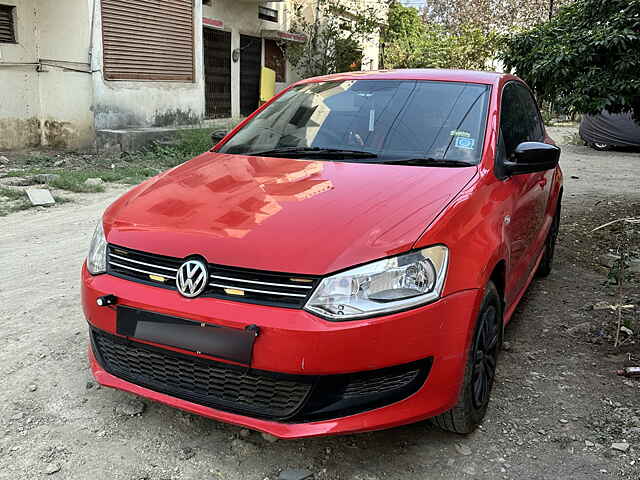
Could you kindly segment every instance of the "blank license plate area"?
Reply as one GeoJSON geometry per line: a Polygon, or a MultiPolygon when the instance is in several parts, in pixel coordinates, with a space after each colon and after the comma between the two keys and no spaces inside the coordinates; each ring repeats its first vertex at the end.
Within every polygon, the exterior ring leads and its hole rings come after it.
{"type": "Polygon", "coordinates": [[[251,363],[253,345],[256,337],[253,332],[202,323],[190,320],[122,306],[117,306],[116,333],[132,338],[204,354],[248,365],[251,363]]]}

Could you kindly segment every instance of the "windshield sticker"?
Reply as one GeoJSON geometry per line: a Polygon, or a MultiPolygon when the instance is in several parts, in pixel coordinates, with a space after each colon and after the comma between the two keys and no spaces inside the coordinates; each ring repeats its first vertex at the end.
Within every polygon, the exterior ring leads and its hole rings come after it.
{"type": "Polygon", "coordinates": [[[474,149],[475,141],[473,138],[459,137],[459,136],[455,138],[455,147],[463,149],[472,150],[474,149]]]}
{"type": "Polygon", "coordinates": [[[374,131],[375,115],[375,111],[374,109],[370,109],[369,122],[369,132],[373,132],[374,131]]]}
{"type": "Polygon", "coordinates": [[[470,132],[459,130],[453,130],[450,132],[450,136],[463,137],[471,137],[471,136],[470,132]]]}

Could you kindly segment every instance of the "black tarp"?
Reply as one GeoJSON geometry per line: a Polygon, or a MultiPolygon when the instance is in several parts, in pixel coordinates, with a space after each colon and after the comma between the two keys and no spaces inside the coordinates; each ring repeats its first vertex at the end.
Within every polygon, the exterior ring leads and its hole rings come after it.
{"type": "Polygon", "coordinates": [[[597,115],[588,115],[584,117],[580,125],[579,133],[581,138],[586,142],[590,144],[597,143],[615,147],[640,147],[640,125],[633,120],[631,113],[617,114],[612,114],[605,111],[597,115]]]}

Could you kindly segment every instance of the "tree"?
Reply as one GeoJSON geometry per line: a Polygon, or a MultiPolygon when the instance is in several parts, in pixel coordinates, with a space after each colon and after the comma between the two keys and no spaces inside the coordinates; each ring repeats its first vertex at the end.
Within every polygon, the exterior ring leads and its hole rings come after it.
{"type": "Polygon", "coordinates": [[[311,77],[351,70],[359,70],[364,58],[362,44],[378,34],[383,25],[380,20],[383,16],[379,5],[366,4],[362,7],[357,4],[348,5],[338,0],[322,0],[317,4],[294,2],[292,8],[291,30],[305,35],[307,41],[297,44],[289,44],[282,50],[296,72],[303,78],[311,77]]]}
{"type": "Polygon", "coordinates": [[[472,25],[486,32],[493,31],[507,32],[515,27],[529,27],[548,20],[551,14],[555,13],[561,5],[566,4],[574,0],[426,0],[426,4],[423,14],[425,21],[441,24],[449,31],[457,31],[461,25],[472,25]]]}
{"type": "Polygon", "coordinates": [[[540,99],[554,102],[571,112],[594,114],[604,109],[612,113],[633,112],[635,119],[640,119],[640,0],[576,0],[576,2],[562,8],[552,20],[526,31],[509,35],[504,43],[501,56],[507,68],[513,70],[533,88],[540,99]]]}
{"type": "Polygon", "coordinates": [[[449,33],[444,26],[434,23],[425,23],[416,9],[395,3],[390,6],[388,16],[388,24],[382,35],[384,47],[383,59],[385,68],[440,68],[485,69],[495,54],[499,37],[494,32],[484,32],[474,25],[462,25],[455,31],[449,33]]]}

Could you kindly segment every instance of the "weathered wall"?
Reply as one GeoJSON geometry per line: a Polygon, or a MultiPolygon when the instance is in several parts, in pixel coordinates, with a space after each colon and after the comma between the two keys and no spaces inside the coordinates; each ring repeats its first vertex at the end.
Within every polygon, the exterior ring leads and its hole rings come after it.
{"type": "Polygon", "coordinates": [[[118,81],[104,81],[102,69],[102,35],[100,9],[100,1],[96,0],[97,4],[93,40],[92,70],[94,71],[92,80],[94,93],[93,108],[96,129],[115,129],[135,127],[169,126],[194,124],[200,122],[204,115],[204,91],[202,45],[202,18],[201,1],[195,1],[194,6],[195,72],[195,82],[118,81]]]}
{"type": "Polygon", "coordinates": [[[0,148],[5,150],[41,146],[75,149],[88,148],[93,142],[93,119],[90,111],[91,87],[90,74],[69,69],[87,70],[90,21],[89,10],[89,0],[2,0],[3,4],[17,5],[16,22],[17,44],[0,44],[0,148]],[[41,60],[46,64],[38,65],[41,60]]]}
{"type": "Polygon", "coordinates": [[[91,111],[92,97],[92,83],[89,71],[89,49],[92,9],[91,0],[38,0],[39,57],[43,62],[39,76],[42,134],[42,144],[54,148],[71,149],[92,147],[94,140],[93,116],[91,111]]]}
{"type": "Polygon", "coordinates": [[[0,44],[0,150],[5,150],[30,146],[37,146],[40,142],[41,133],[40,126],[40,109],[38,83],[35,62],[37,61],[35,15],[34,9],[36,0],[3,0],[3,5],[17,5],[16,21],[17,29],[17,44],[0,44]]]}

